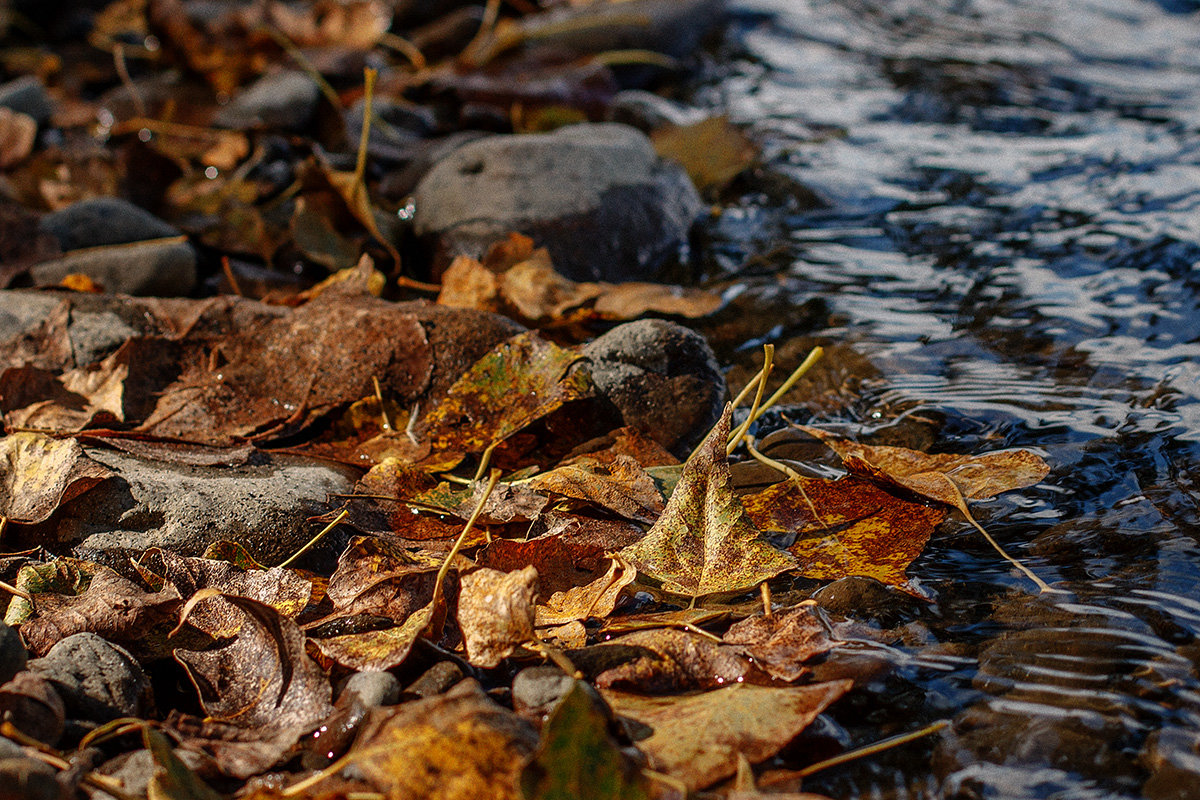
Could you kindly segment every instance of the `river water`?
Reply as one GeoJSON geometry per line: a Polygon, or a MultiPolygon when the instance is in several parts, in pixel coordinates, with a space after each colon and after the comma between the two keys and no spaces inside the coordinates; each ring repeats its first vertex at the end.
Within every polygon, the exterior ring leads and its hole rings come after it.
{"type": "Polygon", "coordinates": [[[934,600],[905,612],[887,652],[894,666],[830,719],[828,735],[854,745],[944,718],[954,724],[934,739],[815,776],[804,788],[838,797],[1200,798],[1200,260],[1200,5],[1180,0],[735,0],[733,23],[716,77],[697,88],[695,102],[728,113],[764,144],[767,172],[787,178],[746,192],[724,212],[711,233],[712,271],[766,318],[747,349],[724,356],[748,361],[762,340],[784,346],[801,336],[842,343],[872,365],[855,401],[816,413],[816,419],[863,431],[899,419],[936,420],[934,449],[976,453],[1011,446],[1036,447],[1054,467],[1043,485],[977,504],[978,516],[1007,549],[1063,593],[1041,595],[958,518],[946,523],[910,572],[934,600]]]}

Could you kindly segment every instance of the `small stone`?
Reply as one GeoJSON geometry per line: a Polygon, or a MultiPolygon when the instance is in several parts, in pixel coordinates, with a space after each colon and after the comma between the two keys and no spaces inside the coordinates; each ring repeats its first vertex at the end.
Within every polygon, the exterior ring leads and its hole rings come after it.
{"type": "Polygon", "coordinates": [[[443,661],[435,664],[424,673],[405,689],[405,694],[414,696],[418,698],[426,698],[441,694],[462,680],[464,676],[462,669],[455,663],[451,661],[443,661]]]}
{"type": "Polygon", "coordinates": [[[557,270],[573,280],[651,280],[683,255],[691,227],[704,208],[694,186],[681,168],[658,158],[646,136],[632,127],[610,123],[570,125],[552,133],[489,136],[456,149],[432,167],[415,188],[414,231],[432,244],[437,262],[445,264],[457,254],[481,257],[490,244],[513,231],[523,232],[549,250],[557,270]]]}
{"type": "Polygon", "coordinates": [[[133,295],[166,297],[188,295],[194,287],[197,279],[197,258],[195,250],[186,241],[170,239],[102,247],[74,252],[61,257],[37,264],[30,268],[30,275],[37,284],[44,286],[57,284],[70,274],[84,274],[102,286],[107,292],[133,295]]]}
{"type": "Polygon", "coordinates": [[[356,694],[360,703],[365,706],[370,707],[393,705],[398,702],[402,688],[397,678],[390,672],[375,670],[356,672],[348,678],[342,690],[342,694],[351,693],[356,694]]]}
{"type": "Polygon", "coordinates": [[[227,105],[218,111],[213,120],[215,126],[244,130],[264,128],[300,131],[307,127],[314,116],[320,97],[320,88],[306,73],[299,71],[284,71],[265,76],[246,88],[227,105]]]}
{"type": "Polygon", "coordinates": [[[527,668],[518,673],[512,683],[512,701],[514,710],[519,714],[528,718],[541,717],[548,713],[553,707],[571,689],[574,679],[555,666],[536,666],[527,668]]]}
{"type": "Polygon", "coordinates": [[[641,320],[616,327],[583,348],[583,355],[589,359],[593,382],[604,396],[618,409],[626,424],[641,430],[677,455],[684,455],[718,420],[726,395],[726,385],[713,352],[701,335],[676,323],[660,320],[641,320]]]}
{"type": "Polygon", "coordinates": [[[24,76],[0,85],[0,105],[33,118],[39,126],[46,123],[53,112],[53,104],[41,80],[34,76],[24,76]]]}
{"type": "Polygon", "coordinates": [[[58,772],[54,767],[29,757],[19,756],[10,758],[0,758],[0,800],[65,800],[72,795],[56,779],[58,772]]]}
{"type": "Polygon", "coordinates": [[[13,678],[20,672],[26,668],[28,654],[16,629],[0,621],[0,684],[5,683],[13,678]]]}
{"type": "Polygon", "coordinates": [[[182,234],[178,229],[129,201],[115,197],[100,197],[83,200],[41,218],[39,229],[55,238],[64,251],[176,237],[182,234]]]}
{"type": "Polygon", "coordinates": [[[135,658],[126,650],[93,633],[78,633],[65,638],[54,645],[45,656],[30,662],[30,669],[50,682],[62,697],[67,717],[102,722],[121,717],[142,717],[150,710],[150,681],[135,658]]]}
{"type": "Polygon", "coordinates": [[[0,687],[0,719],[10,719],[21,732],[51,746],[57,743],[64,731],[66,716],[64,702],[52,682],[31,670],[25,670],[0,687]]]}

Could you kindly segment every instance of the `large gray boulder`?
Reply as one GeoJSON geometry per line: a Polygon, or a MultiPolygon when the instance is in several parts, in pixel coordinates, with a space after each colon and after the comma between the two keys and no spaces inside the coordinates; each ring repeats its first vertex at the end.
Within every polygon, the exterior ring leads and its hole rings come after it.
{"type": "Polygon", "coordinates": [[[687,242],[690,229],[703,210],[702,200],[682,168],[658,158],[646,136],[632,127],[613,123],[573,125],[548,134],[497,135],[470,142],[447,155],[424,176],[414,191],[416,232],[434,246],[437,260],[444,264],[456,254],[482,256],[488,245],[512,231],[524,232],[549,249],[557,270],[575,280],[653,280],[664,266],[676,261],[687,242]]]}

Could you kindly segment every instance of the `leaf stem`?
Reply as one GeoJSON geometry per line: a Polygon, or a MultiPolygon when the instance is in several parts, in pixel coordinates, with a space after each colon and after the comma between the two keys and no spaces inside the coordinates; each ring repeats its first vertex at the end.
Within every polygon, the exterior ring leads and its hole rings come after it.
{"type": "Polygon", "coordinates": [[[348,510],[344,510],[295,553],[277,566],[283,568],[288,567],[302,555],[314,546],[335,527],[349,514],[348,510]]]}
{"type": "Polygon", "coordinates": [[[888,738],[838,755],[810,765],[794,773],[799,777],[807,777],[825,769],[867,756],[873,755],[937,732],[949,726],[949,721],[941,720],[920,729],[888,738]]]}

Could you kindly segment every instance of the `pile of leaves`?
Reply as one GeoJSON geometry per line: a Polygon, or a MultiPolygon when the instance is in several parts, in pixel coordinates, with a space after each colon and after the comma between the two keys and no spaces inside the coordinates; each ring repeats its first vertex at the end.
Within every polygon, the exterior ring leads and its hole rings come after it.
{"type": "MultiPolygon", "coordinates": [[[[0,111],[0,189],[19,204],[0,208],[0,285],[7,286],[55,248],[35,232],[38,213],[122,190],[177,225],[210,256],[210,275],[227,294],[203,300],[129,300],[141,330],[97,364],[75,363],[69,340],[70,296],[36,333],[6,344],[0,375],[0,532],[27,548],[0,556],[0,606],[21,644],[0,636],[0,653],[21,653],[0,693],[0,796],[202,798],[521,798],[756,797],[770,789],[799,795],[809,756],[787,746],[865,675],[839,666],[836,627],[806,595],[819,584],[858,575],[920,598],[906,571],[952,508],[1041,480],[1047,466],[1023,450],[967,457],[861,445],[809,428],[844,461],[844,477],[809,477],[782,463],[774,485],[750,493],[736,487],[730,465],[757,455],[741,421],[761,410],[729,407],[683,463],[644,432],[624,426],[600,402],[577,342],[604,324],[649,313],[694,319],[714,312],[721,300],[708,292],[644,284],[575,283],[556,273],[546,254],[515,235],[482,260],[458,259],[432,288],[382,221],[402,219],[407,183],[370,171],[378,159],[415,160],[414,152],[388,155],[387,123],[372,119],[370,145],[344,126],[341,111],[368,94],[437,109],[432,127],[531,131],[602,116],[622,67],[665,70],[679,65],[645,36],[705,3],[512,4],[460,5],[438,17],[399,22],[404,13],[378,0],[207,5],[201,11],[180,0],[115,0],[90,19],[88,47],[39,48],[4,46],[3,70],[52,77],[58,106],[46,128],[22,112],[0,111]],[[353,536],[331,570],[263,563],[240,542],[219,541],[200,557],[151,548],[124,564],[75,559],[49,532],[59,511],[113,478],[84,448],[105,447],[169,464],[235,465],[273,451],[352,464],[362,474],[352,496],[335,498],[323,524],[353,536]],[[219,101],[278,61],[320,77],[323,104],[308,136],[212,127],[219,101]],[[145,679],[120,713],[64,700],[65,689],[25,663],[25,650],[41,661],[77,636],[97,637],[145,679]],[[379,294],[434,296],[441,307],[503,314],[532,329],[508,337],[458,373],[445,375],[423,322],[431,306],[385,302],[379,294]],[[361,676],[386,677],[397,691],[367,692],[361,676]],[[123,782],[141,757],[148,785],[123,782]],[[379,68],[378,89],[362,78],[365,63],[379,68]],[[296,267],[311,281],[287,282],[296,267]]],[[[718,189],[754,160],[745,140],[721,119],[659,132],[658,148],[684,162],[702,190],[718,189]]],[[[0,28],[12,41],[30,20],[1,9],[0,28]]],[[[85,685],[83,693],[131,694],[125,687],[85,685]]],[[[767,371],[747,388],[761,398],[767,371]]]]}

